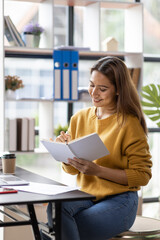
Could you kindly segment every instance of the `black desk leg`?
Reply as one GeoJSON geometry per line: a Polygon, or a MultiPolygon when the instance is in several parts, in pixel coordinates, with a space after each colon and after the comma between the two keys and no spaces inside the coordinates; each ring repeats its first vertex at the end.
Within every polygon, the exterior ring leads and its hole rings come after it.
{"type": "Polygon", "coordinates": [[[30,216],[32,228],[33,228],[33,232],[35,237],[35,240],[41,240],[40,232],[39,229],[37,220],[34,207],[33,204],[27,204],[28,211],[30,216]]]}
{"type": "Polygon", "coordinates": [[[57,240],[61,240],[61,202],[55,202],[55,239],[57,240]]]}

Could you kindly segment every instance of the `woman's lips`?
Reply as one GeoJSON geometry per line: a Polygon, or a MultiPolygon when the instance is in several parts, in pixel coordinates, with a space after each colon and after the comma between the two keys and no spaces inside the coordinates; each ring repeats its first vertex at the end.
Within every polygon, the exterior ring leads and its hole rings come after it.
{"type": "Polygon", "coordinates": [[[97,103],[101,101],[103,99],[93,99],[94,102],[97,103]]]}

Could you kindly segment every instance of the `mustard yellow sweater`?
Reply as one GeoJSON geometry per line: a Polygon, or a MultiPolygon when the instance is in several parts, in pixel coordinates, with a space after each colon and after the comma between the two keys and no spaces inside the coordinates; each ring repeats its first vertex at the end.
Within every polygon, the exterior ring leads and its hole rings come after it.
{"type": "Polygon", "coordinates": [[[92,106],[91,108],[83,109],[78,112],[71,118],[69,130],[70,135],[72,140],[95,132],[98,134],[108,149],[110,154],[102,158],[94,160],[95,163],[100,165],[106,167],[114,169],[125,169],[127,175],[128,181],[128,185],[126,186],[104,179],[94,176],[86,175],[80,172],[71,166],[64,164],[62,164],[64,171],[72,175],[77,174],[77,183],[81,188],[82,191],[86,192],[95,196],[97,200],[106,197],[104,196],[112,195],[128,191],[136,191],[140,189],[140,186],[143,186],[147,184],[151,177],[151,169],[152,163],[146,136],[137,118],[133,116],[127,116],[127,118],[124,127],[120,127],[117,121],[117,114],[113,114],[113,115],[105,119],[97,119],[95,112],[96,108],[92,106]]]}

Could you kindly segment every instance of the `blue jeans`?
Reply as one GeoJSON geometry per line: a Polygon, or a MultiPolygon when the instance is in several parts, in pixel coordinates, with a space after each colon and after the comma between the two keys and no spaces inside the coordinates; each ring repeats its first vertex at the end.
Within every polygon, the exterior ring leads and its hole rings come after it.
{"type": "MultiPolygon", "coordinates": [[[[134,222],[136,215],[138,204],[138,197],[137,192],[127,192],[125,193],[119,194],[107,197],[101,201],[97,202],[94,202],[90,200],[86,200],[65,202],[62,203],[62,240],[106,240],[111,238],[122,232],[126,231],[131,227],[134,222]]],[[[52,227],[53,225],[51,217],[52,211],[52,207],[50,203],[47,210],[48,216],[48,224],[52,227]]]]}

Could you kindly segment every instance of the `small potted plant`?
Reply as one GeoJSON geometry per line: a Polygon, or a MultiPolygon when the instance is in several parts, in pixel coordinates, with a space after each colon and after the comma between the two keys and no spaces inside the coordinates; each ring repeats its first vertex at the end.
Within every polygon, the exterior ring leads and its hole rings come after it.
{"type": "Polygon", "coordinates": [[[44,31],[44,30],[38,23],[34,24],[33,23],[29,23],[29,24],[25,26],[23,32],[24,40],[26,44],[27,47],[39,47],[40,37],[40,36],[44,31]]]}
{"type": "Polygon", "coordinates": [[[16,90],[24,87],[23,82],[20,78],[21,77],[16,76],[12,76],[8,75],[6,76],[5,77],[5,87],[7,98],[14,99],[16,98],[16,93],[15,95],[16,90]]]}

